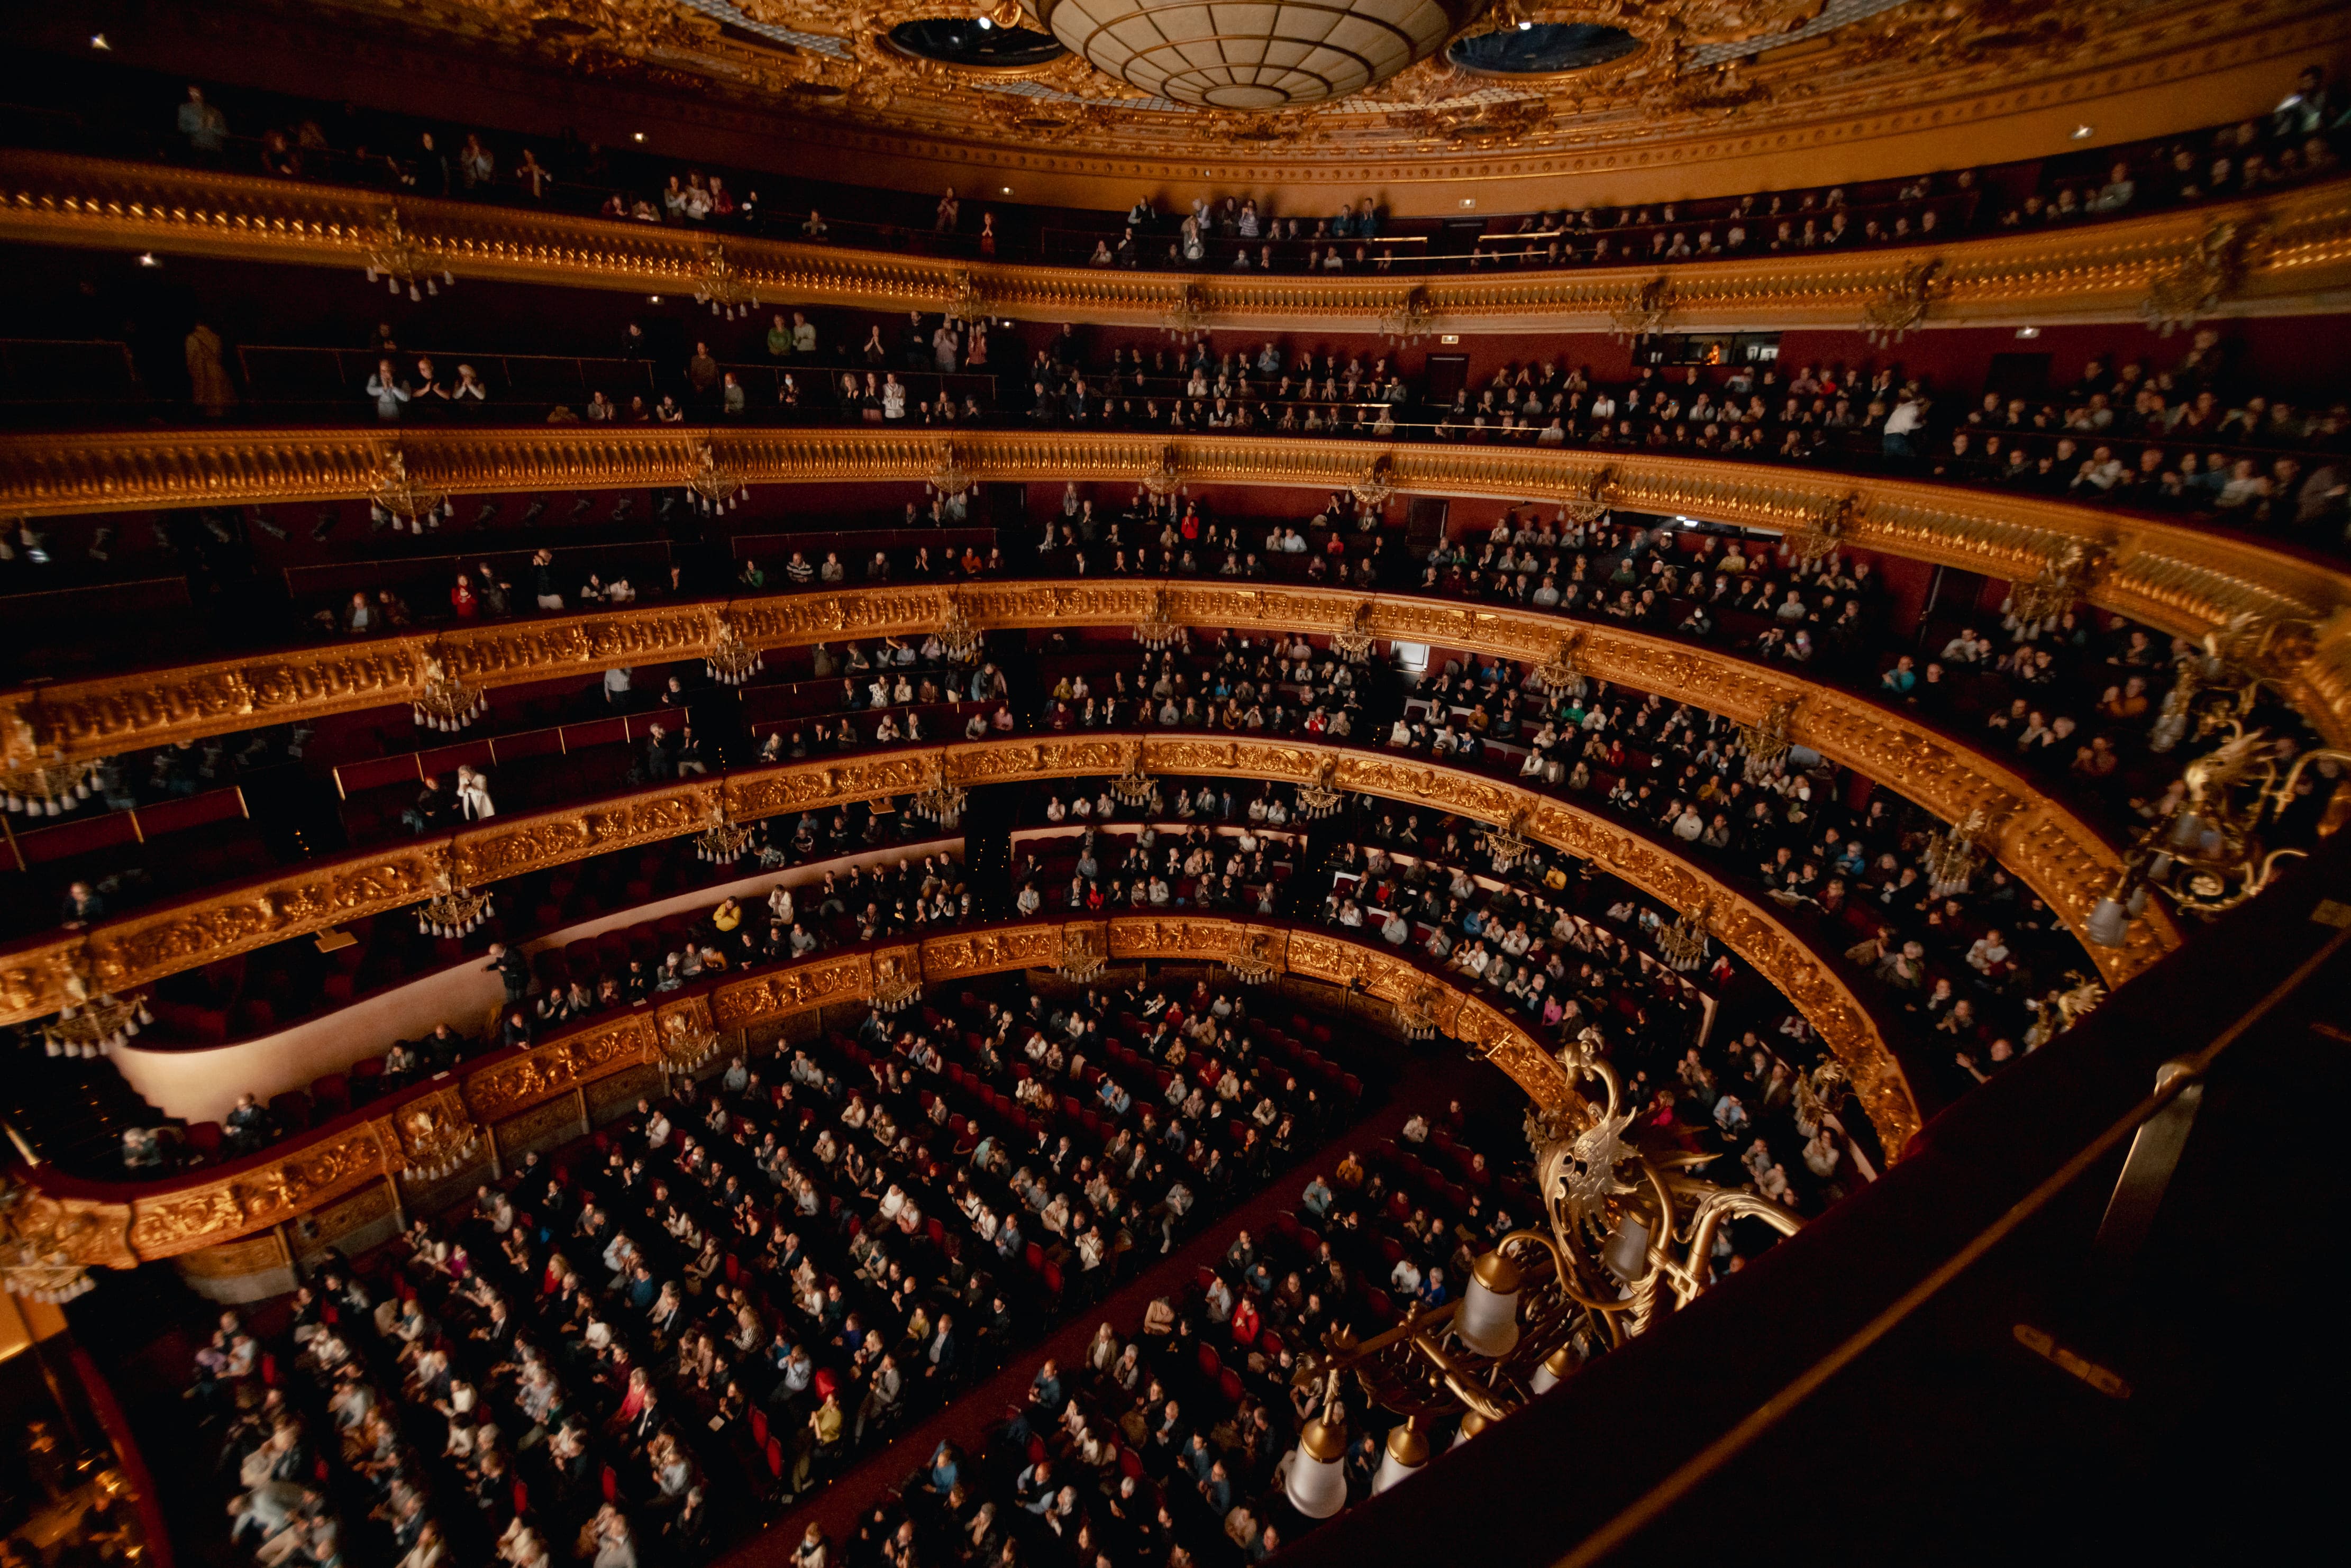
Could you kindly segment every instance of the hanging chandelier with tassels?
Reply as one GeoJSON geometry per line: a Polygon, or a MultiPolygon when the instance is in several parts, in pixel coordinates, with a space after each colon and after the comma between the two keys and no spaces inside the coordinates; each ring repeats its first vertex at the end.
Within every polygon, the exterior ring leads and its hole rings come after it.
{"type": "Polygon", "coordinates": [[[92,794],[97,779],[97,764],[87,761],[65,761],[59,749],[53,760],[0,776],[0,799],[8,811],[28,816],[53,817],[73,810],[92,794]]]}
{"type": "Polygon", "coordinates": [[[710,648],[705,659],[705,666],[710,678],[720,685],[737,687],[744,685],[764,668],[763,654],[742,638],[729,617],[723,615],[716,618],[710,648]]]}
{"type": "Polygon", "coordinates": [[[715,447],[705,442],[695,448],[695,465],[685,480],[685,486],[696,496],[697,505],[707,513],[732,509],[748,496],[747,486],[741,476],[720,465],[715,447]]]}
{"type": "Polygon", "coordinates": [[[693,839],[697,858],[713,864],[731,864],[742,858],[748,851],[757,835],[751,825],[732,821],[722,806],[714,805],[705,816],[705,827],[693,839]]]}
{"type": "Polygon", "coordinates": [[[1145,615],[1135,625],[1135,637],[1146,649],[1156,652],[1173,647],[1185,641],[1185,629],[1175,621],[1171,612],[1171,597],[1165,587],[1154,589],[1150,606],[1145,615]]]}
{"type": "Polygon", "coordinates": [[[413,705],[413,723],[419,727],[451,733],[461,731],[489,710],[486,689],[469,685],[451,674],[438,656],[427,655],[423,659],[421,688],[413,705]]]}
{"type": "Polygon", "coordinates": [[[1708,911],[1704,904],[1693,904],[1681,912],[1672,925],[1662,928],[1656,933],[1656,946],[1665,963],[1676,971],[1687,972],[1695,970],[1704,963],[1708,951],[1708,911]]]}
{"type": "Polygon", "coordinates": [[[494,900],[490,892],[474,890],[458,882],[446,871],[436,874],[436,894],[419,907],[419,934],[442,939],[461,938],[481,926],[494,913],[494,900]]]}

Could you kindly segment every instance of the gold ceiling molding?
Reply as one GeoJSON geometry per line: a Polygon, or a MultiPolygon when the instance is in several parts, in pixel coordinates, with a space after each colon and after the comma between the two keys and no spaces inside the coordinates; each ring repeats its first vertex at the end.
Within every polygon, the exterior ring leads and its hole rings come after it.
{"type": "MultiPolygon", "coordinates": [[[[1745,724],[1788,706],[1796,713],[1791,737],[1949,821],[1986,823],[1980,841],[2079,932],[2121,862],[2099,833],[2003,764],[1868,700],[1741,658],[1593,622],[1520,609],[1303,587],[1247,585],[1222,580],[1097,579],[1037,582],[988,581],[954,589],[921,584],[732,600],[719,617],[682,606],[475,626],[437,637],[322,647],[257,666],[201,666],[169,676],[152,672],[21,693],[13,729],[26,743],[59,747],[72,759],[405,700],[393,672],[419,679],[428,656],[469,685],[532,681],[566,672],[707,655],[714,624],[763,651],[842,639],[923,635],[944,622],[951,601],[978,631],[1053,625],[1131,626],[1160,608],[1177,624],[1326,635],[1348,631],[1541,664],[1573,632],[1580,666],[1593,677],[1674,696],[1745,724]]],[[[420,845],[413,871],[371,865],[367,873],[392,894],[406,895],[444,869],[472,886],[565,859],[694,831],[716,802],[715,785],[649,792],[579,817],[507,817],[459,836],[455,864],[442,866],[420,845]]],[[[2121,949],[2090,946],[2113,982],[2136,972],[2179,939],[2168,916],[2158,914],[2121,949]]],[[[906,768],[885,768],[862,785],[861,798],[927,787],[906,768]]],[[[723,801],[737,817],[803,808],[765,788],[753,797],[723,801]]],[[[348,902],[330,891],[301,894],[298,904],[331,908],[348,902]]]]}
{"type": "MultiPolygon", "coordinates": [[[[1587,1109],[1563,1065],[1509,1014],[1458,987],[1447,974],[1333,930],[1208,916],[1147,916],[1001,925],[828,954],[730,980],[657,1006],[596,1019],[524,1050],[490,1055],[452,1081],[418,1087],[358,1121],[308,1134],[229,1174],[204,1172],[132,1186],[64,1178],[43,1166],[28,1174],[34,1191],[14,1216],[14,1230],[85,1267],[127,1268],[231,1244],[337,1202],[362,1187],[415,1172],[441,1171],[512,1117],[634,1069],[679,1066],[671,1043],[704,1033],[766,1026],[820,1007],[870,998],[883,977],[935,987],[1016,968],[1051,967],[1071,936],[1119,961],[1216,962],[1244,953],[1276,970],[1363,992],[1398,1007],[1432,1007],[1437,1029],[1479,1051],[1519,1083],[1546,1113],[1574,1118],[1587,1109]]],[[[1874,1102],[1862,1091],[1868,1110],[1910,1111],[1897,1073],[1874,1102]]],[[[1917,1124],[1900,1115],[1879,1130],[1888,1151],[1897,1155],[1917,1124]]]]}
{"type": "MultiPolygon", "coordinates": [[[[500,818],[452,837],[311,863],[235,890],[141,911],[74,936],[0,953],[0,1022],[21,1021],[57,1010],[77,972],[116,993],[265,945],[421,902],[445,873],[470,885],[697,831],[714,809],[738,821],[923,790],[937,779],[963,787],[1120,774],[1134,765],[1157,777],[1214,775],[1333,787],[1504,824],[1619,877],[1672,908],[1711,907],[1713,934],[1791,999],[1844,1061],[1889,1146],[1897,1146],[1917,1125],[1916,1107],[1874,1020],[1825,960],[1766,907],[1679,856],[1675,847],[1566,801],[1541,796],[1510,781],[1381,752],[1286,739],[1151,734],[1066,736],[977,742],[776,765],[573,807],[500,818]]],[[[2142,964],[2156,956],[2144,943],[2125,951],[2142,964]]]]}
{"type": "MultiPolygon", "coordinates": [[[[2200,637],[2242,617],[2321,622],[2315,652],[2290,681],[2289,697],[2333,745],[2351,742],[2351,570],[2207,528],[2011,492],[1677,456],[1429,444],[1388,446],[1346,441],[965,430],[953,442],[954,466],[969,481],[1285,486],[1328,492],[1353,487],[1375,469],[1393,492],[1558,503],[1571,499],[1785,532],[1835,511],[1850,545],[2012,580],[2029,579],[2074,546],[2107,563],[2086,591],[2090,602],[2167,632],[2200,637]]],[[[593,429],[573,426],[402,431],[195,431],[0,435],[0,513],[52,515],[139,508],[326,501],[368,494],[392,449],[419,484],[454,494],[684,486],[707,451],[746,484],[929,481],[940,472],[940,444],[932,433],[860,429],[593,429]]],[[[179,668],[168,680],[107,677],[0,696],[13,721],[0,726],[0,765],[20,766],[35,738],[95,757],[169,737],[227,732],[305,711],[333,712],[413,699],[429,649],[465,679],[493,684],[705,652],[710,624],[699,607],[647,608],[308,649],[179,668]]]]}
{"type": "MultiPolygon", "coordinates": [[[[1931,326],[2141,320],[2209,251],[2216,225],[2265,236],[2203,307],[2203,315],[2310,312],[2351,294],[2351,178],[2247,201],[2116,222],[1920,247],[1773,256],[1667,267],[1539,269],[1409,277],[1148,273],[977,262],[728,237],[727,262],[768,307],[829,305],[994,314],[1039,320],[1158,326],[1188,305],[1208,329],[1376,330],[1413,308],[1454,330],[1607,331],[1647,289],[1670,296],[1676,330],[1813,327],[1862,330],[1887,298],[1902,296],[1922,264],[1935,267],[1931,326]]],[[[688,296],[709,273],[706,233],[455,202],[395,198],[351,189],[36,152],[0,152],[0,239],[359,269],[394,224],[430,265],[472,277],[688,296]]]]}
{"type": "MultiPolygon", "coordinates": [[[[2341,11],[2318,0],[2090,0],[2057,9],[2028,0],[1938,0],[1841,23],[1816,0],[1528,0],[1471,25],[1585,21],[1630,30],[1638,52],[1593,68],[1503,78],[1457,68],[1442,53],[1343,103],[1266,110],[1166,112],[1165,102],[1069,55],[1022,68],[971,69],[914,57],[887,37],[897,22],[946,14],[922,0],[740,0],[700,13],[667,0],[314,0],[301,11],[357,23],[379,49],[397,39],[427,59],[459,44],[466,56],[632,89],[705,100],[705,112],[765,120],[778,132],[840,154],[925,162],[969,181],[1067,173],[1104,185],[1214,179],[1220,186],[1531,177],[1820,152],[1945,127],[1980,138],[2051,104],[2072,111],[2231,74],[2341,38],[2341,11]]],[[[260,44],[281,33],[264,0],[247,0],[253,14],[228,24],[260,44]]],[[[1820,183],[1907,173],[1924,164],[1819,174],[1820,183]]],[[[2137,111],[2171,131],[2179,110],[2158,104],[2137,111]]],[[[1246,17],[1223,24],[1243,39],[1270,23],[1246,17]]]]}

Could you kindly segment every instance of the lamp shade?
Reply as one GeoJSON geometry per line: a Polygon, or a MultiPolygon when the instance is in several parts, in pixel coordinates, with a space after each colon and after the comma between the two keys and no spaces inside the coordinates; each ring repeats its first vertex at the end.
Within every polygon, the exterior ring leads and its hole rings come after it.
{"type": "Polygon", "coordinates": [[[1344,1441],[1342,1434],[1319,1418],[1305,1423],[1290,1468],[1285,1490],[1289,1501],[1303,1516],[1318,1520],[1330,1518],[1346,1506],[1347,1488],[1343,1467],[1344,1441]]]}
{"type": "Polygon", "coordinates": [[[1613,1272],[1629,1283],[1646,1273],[1649,1233],[1646,1224],[1637,1218],[1628,1216],[1623,1219],[1611,1238],[1603,1254],[1602,1262],[1613,1272]]]}
{"type": "Polygon", "coordinates": [[[1412,1421],[1408,1420],[1392,1429],[1388,1436],[1381,1463],[1374,1476],[1372,1492],[1378,1494],[1416,1474],[1427,1464],[1429,1454],[1427,1442],[1412,1421]]]}
{"type": "Polygon", "coordinates": [[[1477,1411],[1472,1410],[1464,1414],[1460,1419],[1451,1448],[1458,1448],[1487,1430],[1491,1424],[1488,1417],[1477,1411]]]}
{"type": "Polygon", "coordinates": [[[2129,918],[2122,904],[2109,895],[2097,900],[2085,925],[2085,934],[2089,941],[2103,946],[2120,947],[2126,943],[2128,933],[2129,918]]]}
{"type": "Polygon", "coordinates": [[[1451,1325],[1456,1337],[1473,1353],[1491,1359],[1506,1355],[1516,1344],[1520,1332],[1516,1314],[1521,1281],[1518,1268],[1498,1251],[1488,1251],[1476,1261],[1468,1289],[1451,1325]]]}
{"type": "Polygon", "coordinates": [[[1576,1370],[1578,1364],[1571,1348],[1563,1343],[1539,1364],[1530,1380],[1531,1390],[1538,1396],[1550,1392],[1576,1370]]]}

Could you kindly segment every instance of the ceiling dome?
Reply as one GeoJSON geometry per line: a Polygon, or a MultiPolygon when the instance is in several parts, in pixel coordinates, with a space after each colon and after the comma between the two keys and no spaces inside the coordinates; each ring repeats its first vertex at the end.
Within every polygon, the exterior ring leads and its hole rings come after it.
{"type": "Polygon", "coordinates": [[[1044,20],[1062,43],[1100,68],[1152,95],[1196,107],[1248,110],[1278,109],[1339,99],[1376,84],[1435,53],[1480,7],[1481,0],[1038,0],[1044,20]]]}

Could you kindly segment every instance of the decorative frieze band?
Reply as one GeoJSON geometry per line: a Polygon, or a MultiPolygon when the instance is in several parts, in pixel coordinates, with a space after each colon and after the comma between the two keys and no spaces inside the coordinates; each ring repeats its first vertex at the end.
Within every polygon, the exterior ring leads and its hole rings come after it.
{"type": "MultiPolygon", "coordinates": [[[[1574,1113],[1584,1104],[1565,1066],[1509,1015],[1459,988],[1447,973],[1332,930],[1200,915],[1143,915],[992,926],[828,954],[725,982],[660,1005],[592,1020],[533,1047],[487,1056],[453,1082],[436,1079],[360,1117],[334,1124],[228,1169],[128,1187],[76,1180],[38,1166],[27,1177],[34,1189],[9,1215],[15,1235],[82,1266],[123,1268],[229,1244],[330,1205],[366,1185],[445,1167],[506,1119],[629,1070],[683,1065],[673,1046],[711,1028],[728,1031],[763,1025],[822,1006],[868,998],[883,975],[932,987],[1018,967],[1051,967],[1072,944],[1119,960],[1216,961],[1243,956],[1274,969],[1350,988],[1431,1018],[1439,1030],[1481,1052],[1549,1113],[1574,1113]]],[[[1917,1124],[1897,1072],[1869,1104],[1888,1151],[1897,1153],[1917,1124]]]]}
{"type": "MultiPolygon", "coordinates": [[[[470,883],[694,831],[718,807],[738,821],[918,790],[941,775],[963,786],[1120,774],[1134,764],[1159,776],[1217,775],[1332,786],[1499,824],[1519,823],[1518,831],[1619,877],[1676,909],[1709,908],[1712,933],[1791,999],[1842,1059],[1889,1144],[1898,1144],[1917,1124],[1907,1087],[1874,1021],[1826,961],[1772,913],[1658,840],[1505,780],[1390,754],[1258,737],[1098,733],[962,744],[776,765],[578,808],[500,818],[449,839],[303,867],[271,882],[105,922],[83,935],[0,953],[0,1021],[18,1021],[57,1011],[78,968],[94,985],[118,992],[251,948],[423,901],[444,868],[470,883]]],[[[2125,962],[2151,962],[2164,944],[2149,936],[2121,955],[2125,962]]]]}

